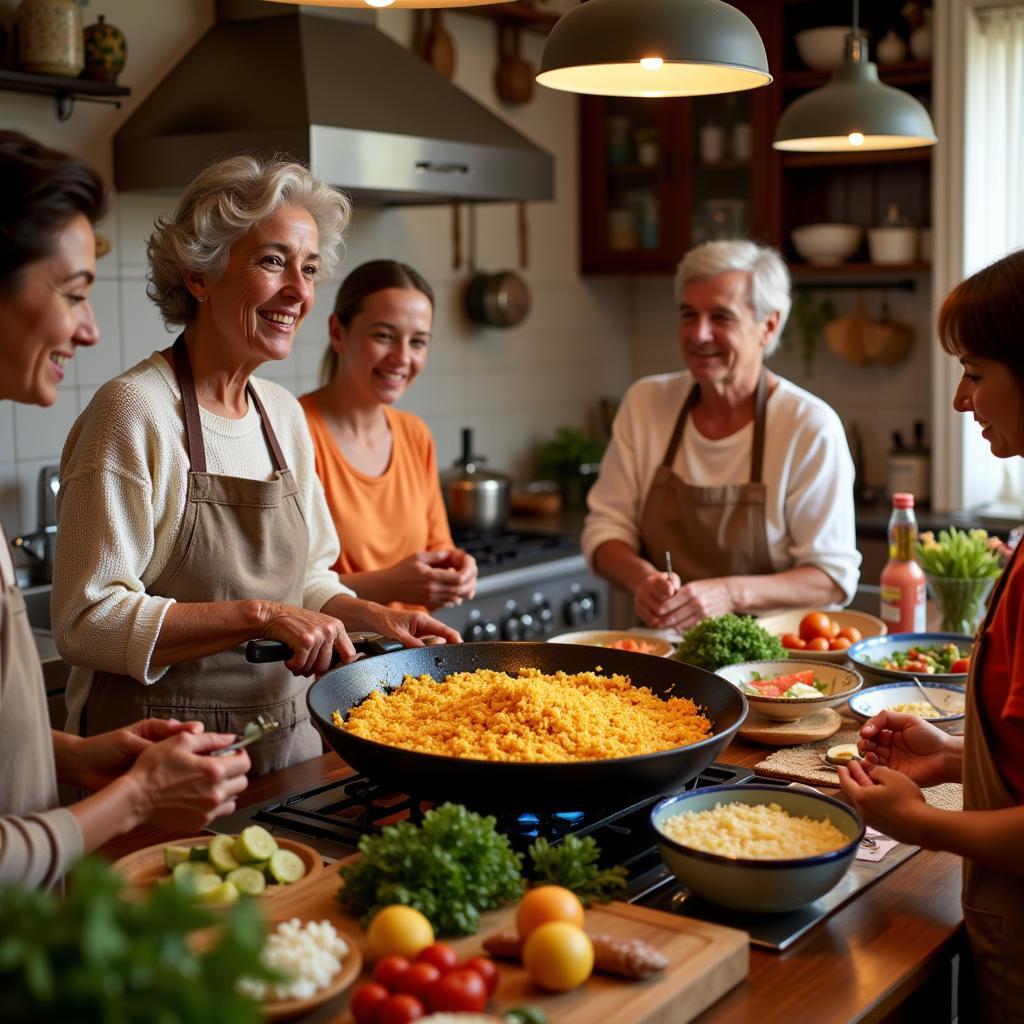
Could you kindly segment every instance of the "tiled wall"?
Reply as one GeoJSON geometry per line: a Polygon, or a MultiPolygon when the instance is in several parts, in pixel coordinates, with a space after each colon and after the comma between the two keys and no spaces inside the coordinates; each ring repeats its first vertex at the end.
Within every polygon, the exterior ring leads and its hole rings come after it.
{"type": "MultiPolygon", "coordinates": [[[[538,88],[532,103],[515,109],[503,106],[494,96],[495,28],[489,21],[458,15],[446,21],[459,53],[456,81],[556,157],[556,201],[529,206],[530,262],[525,272],[534,301],[523,325],[506,331],[472,326],[462,310],[462,296],[470,271],[452,268],[451,209],[379,210],[357,208],[341,273],[371,258],[394,257],[416,266],[436,289],[437,309],[428,365],[402,406],[424,416],[434,432],[442,466],[458,455],[460,427],[474,427],[477,447],[494,466],[528,477],[534,448],[562,424],[587,425],[598,396],[621,393],[630,378],[628,286],[623,282],[581,279],[578,274],[576,102],[572,96],[538,88]]],[[[43,409],[0,403],[0,519],[9,536],[35,526],[36,480],[41,466],[57,461],[70,425],[100,384],[171,340],[145,294],[145,240],[156,216],[173,206],[174,198],[121,194],[100,229],[113,241],[113,251],[100,261],[92,301],[104,336],[97,347],[77,353],[55,406],[43,409]]],[[[173,5],[136,5],[127,0],[110,0],[104,11],[128,36],[130,65],[125,82],[142,96],[212,20],[212,4],[195,0],[173,5]],[[148,19],[164,19],[159,34],[148,19]]],[[[0,120],[52,144],[80,153],[109,174],[109,139],[123,115],[81,104],[68,126],[58,126],[46,99],[0,93],[0,120]]],[[[315,386],[335,284],[326,283],[288,361],[261,371],[299,393],[315,386]]],[[[491,271],[516,265],[515,207],[505,204],[479,208],[477,266],[491,271]]],[[[396,11],[381,18],[381,27],[404,42],[411,32],[411,17],[396,11]]],[[[540,57],[541,37],[524,33],[524,56],[536,63],[540,57]]]]}

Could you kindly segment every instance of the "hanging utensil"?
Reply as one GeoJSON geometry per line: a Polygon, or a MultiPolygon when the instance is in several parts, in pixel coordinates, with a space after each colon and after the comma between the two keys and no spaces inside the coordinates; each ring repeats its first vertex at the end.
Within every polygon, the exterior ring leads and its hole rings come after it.
{"type": "Polygon", "coordinates": [[[497,25],[499,58],[499,62],[495,75],[495,88],[498,95],[505,103],[526,104],[532,98],[535,71],[531,64],[521,57],[521,39],[519,26],[499,21],[497,25]]]}
{"type": "Polygon", "coordinates": [[[525,281],[518,273],[508,270],[490,274],[475,272],[476,251],[476,210],[474,206],[470,208],[469,223],[469,266],[473,274],[465,294],[465,303],[467,314],[473,322],[487,326],[504,327],[516,326],[524,320],[530,308],[530,293],[525,281]]]}

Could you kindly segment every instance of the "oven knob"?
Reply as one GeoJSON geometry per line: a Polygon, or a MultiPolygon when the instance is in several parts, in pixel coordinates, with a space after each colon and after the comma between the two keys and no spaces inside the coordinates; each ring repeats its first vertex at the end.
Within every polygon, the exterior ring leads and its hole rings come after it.
{"type": "Polygon", "coordinates": [[[484,620],[479,610],[474,610],[470,614],[464,633],[464,640],[471,643],[493,641],[497,640],[499,636],[498,626],[493,622],[484,620]]]}
{"type": "Polygon", "coordinates": [[[532,612],[538,623],[540,636],[548,636],[553,633],[555,616],[550,604],[543,594],[538,592],[533,595],[533,607],[532,612]]]}
{"type": "Polygon", "coordinates": [[[585,591],[577,584],[573,584],[569,591],[571,595],[564,607],[564,616],[569,624],[578,625],[592,621],[597,617],[599,611],[598,606],[598,594],[593,591],[585,591]]]}
{"type": "Polygon", "coordinates": [[[505,617],[501,624],[501,633],[504,640],[509,641],[519,641],[524,640],[522,619],[520,615],[516,614],[510,614],[505,617]]]}
{"type": "Polygon", "coordinates": [[[529,611],[523,611],[519,617],[521,634],[523,640],[535,640],[540,634],[540,624],[536,616],[529,611]]]}

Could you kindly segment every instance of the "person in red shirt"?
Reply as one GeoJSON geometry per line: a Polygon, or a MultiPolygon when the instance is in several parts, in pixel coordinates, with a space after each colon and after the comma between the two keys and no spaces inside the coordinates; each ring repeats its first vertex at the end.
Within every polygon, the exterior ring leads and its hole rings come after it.
{"type": "MultiPolygon", "coordinates": [[[[918,717],[884,711],[863,726],[859,745],[866,763],[838,769],[842,788],[870,824],[898,840],[964,857],[963,911],[973,959],[973,993],[961,986],[960,1019],[1024,1023],[1024,762],[1024,565],[1018,544],[998,582],[975,640],[968,682],[964,737],[949,736],[918,717]],[[927,805],[920,788],[951,781],[964,783],[964,811],[950,813],[927,805]]],[[[958,358],[964,370],[952,401],[956,411],[973,416],[995,456],[1006,459],[1024,455],[1024,250],[1017,251],[964,280],[944,301],[937,324],[943,349],[958,358]]]]}
{"type": "Polygon", "coordinates": [[[431,334],[435,298],[429,285],[411,266],[391,260],[375,260],[355,268],[341,284],[329,322],[330,342],[324,361],[321,388],[301,397],[314,447],[316,467],[340,541],[341,553],[335,568],[344,583],[365,599],[407,607],[431,609],[460,603],[475,594],[477,568],[474,558],[453,543],[443,502],[433,439],[426,424],[416,415],[393,408],[425,366],[431,334]]]}

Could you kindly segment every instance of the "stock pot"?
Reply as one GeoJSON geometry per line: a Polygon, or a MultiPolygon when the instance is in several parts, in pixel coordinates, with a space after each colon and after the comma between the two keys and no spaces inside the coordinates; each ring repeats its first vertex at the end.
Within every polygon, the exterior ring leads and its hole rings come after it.
{"type": "Polygon", "coordinates": [[[510,508],[511,478],[505,474],[486,468],[483,464],[487,459],[472,452],[472,431],[465,427],[462,431],[462,454],[452,467],[441,474],[442,491],[451,529],[456,532],[497,532],[503,528],[508,517],[510,508]]]}

